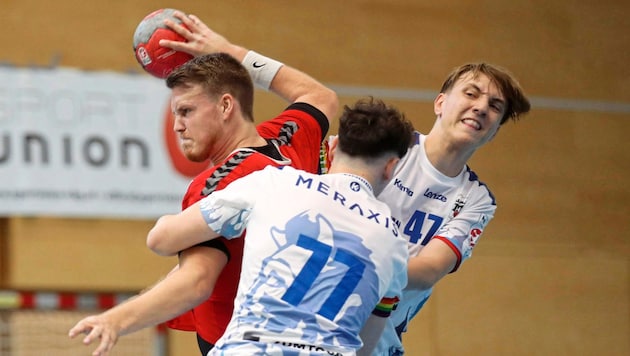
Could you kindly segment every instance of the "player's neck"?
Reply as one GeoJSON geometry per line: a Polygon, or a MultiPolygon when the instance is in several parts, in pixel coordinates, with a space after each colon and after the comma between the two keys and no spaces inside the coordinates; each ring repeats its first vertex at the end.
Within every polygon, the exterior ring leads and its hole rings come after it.
{"type": "Polygon", "coordinates": [[[457,176],[463,169],[475,151],[475,148],[465,148],[449,145],[448,140],[443,140],[437,135],[430,135],[425,136],[424,148],[427,158],[434,168],[446,176],[453,177],[457,176]]]}
{"type": "Polygon", "coordinates": [[[360,164],[353,164],[350,162],[337,162],[336,163],[334,159],[329,170],[327,174],[348,174],[360,177],[368,183],[373,190],[378,184],[375,173],[374,167],[371,167],[360,164]]]}
{"type": "Polygon", "coordinates": [[[230,134],[226,134],[214,150],[215,154],[212,155],[212,162],[220,162],[226,159],[231,153],[240,148],[253,147],[261,147],[266,145],[267,141],[259,135],[254,125],[244,124],[229,130],[230,134]]]}

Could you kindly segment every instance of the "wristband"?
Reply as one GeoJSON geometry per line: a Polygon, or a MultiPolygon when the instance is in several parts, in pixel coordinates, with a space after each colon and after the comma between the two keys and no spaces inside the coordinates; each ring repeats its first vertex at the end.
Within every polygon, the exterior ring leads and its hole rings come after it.
{"type": "Polygon", "coordinates": [[[265,90],[269,90],[272,81],[276,74],[283,65],[283,63],[267,57],[250,50],[243,59],[243,64],[251,76],[253,82],[256,86],[265,90]]]}

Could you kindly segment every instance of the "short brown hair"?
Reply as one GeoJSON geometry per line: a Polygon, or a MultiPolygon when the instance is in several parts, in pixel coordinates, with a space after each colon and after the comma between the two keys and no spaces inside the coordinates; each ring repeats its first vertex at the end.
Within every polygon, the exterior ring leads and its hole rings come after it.
{"type": "Polygon", "coordinates": [[[171,89],[178,86],[188,86],[196,84],[202,85],[209,95],[214,96],[220,95],[228,93],[235,97],[240,104],[243,116],[253,121],[253,111],[254,89],[251,78],[243,65],[233,57],[225,53],[215,53],[196,57],[172,71],[166,79],[166,86],[171,89]]]}
{"type": "Polygon", "coordinates": [[[519,83],[506,69],[491,64],[480,62],[482,63],[473,63],[465,64],[454,69],[448,76],[444,82],[440,91],[442,93],[446,93],[452,89],[457,81],[465,75],[469,73],[476,77],[480,74],[486,75],[495,84],[506,99],[506,106],[504,115],[501,119],[501,125],[509,119],[516,121],[521,115],[529,112],[531,106],[529,100],[525,95],[519,83]]]}

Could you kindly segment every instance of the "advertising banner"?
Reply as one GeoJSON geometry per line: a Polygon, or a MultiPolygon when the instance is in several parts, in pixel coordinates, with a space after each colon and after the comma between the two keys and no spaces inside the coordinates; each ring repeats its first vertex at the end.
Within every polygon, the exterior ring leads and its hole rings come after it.
{"type": "Polygon", "coordinates": [[[108,72],[89,72],[65,68],[46,69],[34,68],[0,67],[0,216],[36,215],[78,217],[153,218],[180,210],[180,201],[192,177],[208,166],[208,162],[193,164],[187,161],[179,149],[177,137],[173,131],[169,103],[169,91],[162,80],[143,75],[108,72]]]}

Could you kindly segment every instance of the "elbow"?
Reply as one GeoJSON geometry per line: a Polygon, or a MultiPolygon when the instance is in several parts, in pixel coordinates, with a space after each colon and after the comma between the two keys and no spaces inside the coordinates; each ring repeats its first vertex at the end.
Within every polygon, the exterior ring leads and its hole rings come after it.
{"type": "Polygon", "coordinates": [[[335,91],[327,87],[326,90],[324,102],[328,104],[326,104],[325,113],[329,120],[330,121],[336,118],[338,113],[340,104],[338,95],[335,91]]]}
{"type": "Polygon", "coordinates": [[[159,235],[157,232],[155,227],[149,231],[149,232],[147,236],[146,244],[149,249],[155,253],[159,255],[164,255],[164,251],[161,248],[160,242],[158,237],[159,235]]]}
{"type": "Polygon", "coordinates": [[[410,265],[408,269],[408,281],[406,289],[419,290],[427,290],[431,288],[440,280],[443,275],[439,270],[434,269],[427,266],[421,266],[424,268],[417,268],[418,266],[410,265]]]}
{"type": "Polygon", "coordinates": [[[421,290],[427,290],[433,287],[433,286],[437,281],[427,278],[426,277],[428,276],[417,276],[415,279],[413,275],[409,275],[408,279],[408,283],[406,289],[421,290]]]}
{"type": "Polygon", "coordinates": [[[163,218],[159,218],[154,227],[150,230],[147,236],[146,243],[147,247],[155,253],[161,256],[170,256],[175,254],[169,251],[165,245],[166,238],[165,237],[166,233],[160,222],[163,218]]]}

